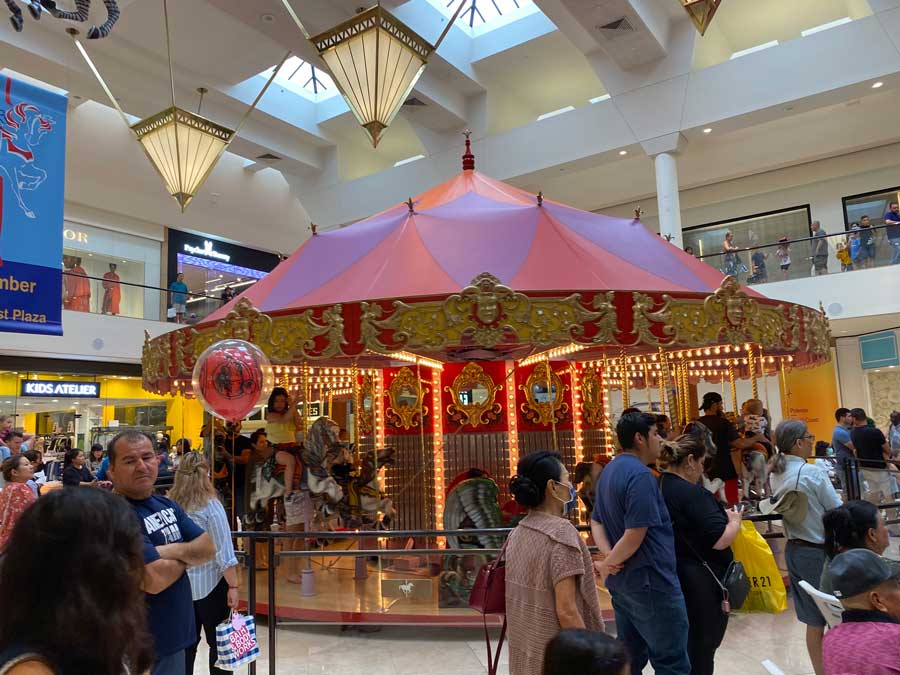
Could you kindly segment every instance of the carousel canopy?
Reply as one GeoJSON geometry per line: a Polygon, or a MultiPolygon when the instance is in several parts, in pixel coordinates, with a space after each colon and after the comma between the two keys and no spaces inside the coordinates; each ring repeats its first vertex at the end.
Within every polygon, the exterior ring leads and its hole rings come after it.
{"type": "Polygon", "coordinates": [[[795,365],[811,365],[828,359],[830,336],[823,312],[769,299],[671,245],[636,220],[620,219],[583,211],[526,192],[476,172],[468,141],[461,174],[417,197],[348,227],[315,234],[270,274],[201,323],[144,341],[144,386],[151,391],[174,391],[187,385],[197,356],[217,339],[242,338],[261,346],[273,363],[382,367],[398,360],[425,359],[451,361],[565,358],[584,360],[609,356],[653,355],[680,360],[697,357],[696,348],[751,344],[767,355],[790,355],[795,365]]]}
{"type": "MultiPolygon", "coordinates": [[[[620,219],[575,209],[528,193],[472,170],[467,170],[416,198],[352,225],[314,235],[276,269],[241,295],[264,313],[367,300],[447,295],[460,292],[482,273],[488,272],[503,284],[520,292],[586,289],[596,290],[713,293],[722,283],[724,275],[658,236],[637,220],[620,219]]],[[[232,307],[225,306],[207,319],[211,323],[226,316],[232,307]]]]}

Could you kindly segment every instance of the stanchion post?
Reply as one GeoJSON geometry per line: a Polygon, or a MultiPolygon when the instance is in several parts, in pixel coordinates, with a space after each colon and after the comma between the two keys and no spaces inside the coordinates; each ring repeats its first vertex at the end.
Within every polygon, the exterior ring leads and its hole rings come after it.
{"type": "Polygon", "coordinates": [[[267,622],[268,644],[268,669],[269,675],[276,675],[276,585],[275,581],[276,574],[277,560],[275,550],[275,539],[271,536],[267,538],[267,546],[269,563],[267,572],[268,592],[268,606],[267,622]]]}
{"type": "MultiPolygon", "coordinates": [[[[248,540],[249,544],[247,562],[248,560],[248,607],[247,611],[248,615],[255,617],[256,601],[256,540],[253,534],[248,534],[248,540]]],[[[255,661],[248,664],[248,675],[256,675],[256,665],[255,661]]]]}

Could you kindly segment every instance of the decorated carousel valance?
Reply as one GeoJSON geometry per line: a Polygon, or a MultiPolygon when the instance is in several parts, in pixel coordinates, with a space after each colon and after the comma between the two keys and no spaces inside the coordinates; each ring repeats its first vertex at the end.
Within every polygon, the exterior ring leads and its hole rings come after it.
{"type": "MultiPolygon", "coordinates": [[[[402,362],[522,361],[546,358],[586,361],[636,356],[705,363],[714,371],[713,355],[749,344],[764,368],[766,358],[783,357],[795,368],[828,360],[831,335],[822,311],[769,299],[678,249],[635,220],[621,219],[578,210],[525,192],[466,168],[460,175],[415,198],[351,226],[314,235],[274,271],[199,325],[182,328],[145,342],[143,356],[144,387],[161,394],[186,388],[196,359],[211,344],[225,338],[240,338],[259,345],[274,365],[381,368],[402,362]]],[[[746,357],[724,364],[745,371],[755,363],[746,357]]],[[[467,144],[465,167],[475,166],[467,144]]]]}

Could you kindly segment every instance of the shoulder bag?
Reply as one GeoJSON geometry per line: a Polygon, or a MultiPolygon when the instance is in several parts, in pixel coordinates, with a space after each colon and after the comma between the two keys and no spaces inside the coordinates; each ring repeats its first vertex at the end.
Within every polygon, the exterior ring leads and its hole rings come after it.
{"type": "Polygon", "coordinates": [[[496,675],[499,663],[499,658],[507,631],[505,596],[505,554],[509,539],[508,537],[496,559],[482,566],[477,576],[469,598],[469,606],[483,615],[483,622],[487,651],[488,675],[496,675]],[[486,618],[488,614],[504,615],[500,637],[495,652],[492,653],[489,633],[486,618]]]}
{"type": "Polygon", "coordinates": [[[721,606],[723,613],[727,614],[734,610],[739,610],[743,605],[751,589],[750,584],[743,565],[740,561],[734,560],[730,563],[722,579],[714,572],[705,559],[691,544],[687,539],[678,532],[673,523],[673,532],[687,547],[711,575],[721,590],[723,597],[721,606]]]}

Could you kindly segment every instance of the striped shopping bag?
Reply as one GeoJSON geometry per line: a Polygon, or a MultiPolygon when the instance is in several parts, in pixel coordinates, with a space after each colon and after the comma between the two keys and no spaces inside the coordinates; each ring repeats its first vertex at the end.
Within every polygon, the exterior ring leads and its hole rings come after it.
{"type": "Polygon", "coordinates": [[[256,635],[255,622],[253,616],[246,616],[232,610],[229,619],[218,625],[216,630],[217,652],[217,660],[214,666],[226,670],[235,671],[240,667],[256,660],[259,656],[259,647],[256,635]]]}

